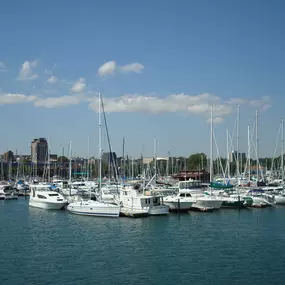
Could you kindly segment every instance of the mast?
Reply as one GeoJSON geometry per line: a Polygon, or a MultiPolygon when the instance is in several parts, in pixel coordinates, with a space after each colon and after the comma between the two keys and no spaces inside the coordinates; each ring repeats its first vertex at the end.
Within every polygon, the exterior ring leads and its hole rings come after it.
{"type": "Polygon", "coordinates": [[[166,175],[168,178],[169,174],[169,163],[170,155],[170,151],[168,151],[167,158],[166,171],[166,175]]]}
{"type": "Polygon", "coordinates": [[[284,181],[284,119],[282,116],[281,121],[281,133],[282,137],[281,148],[281,168],[282,174],[281,172],[282,182],[283,185],[284,181]]]}
{"type": "MultiPolygon", "coordinates": [[[[88,182],[89,179],[89,175],[90,161],[90,136],[88,136],[88,150],[87,165],[87,172],[86,176],[88,182]]],[[[91,194],[91,191],[90,192],[91,194]]]]}
{"type": "Polygon", "coordinates": [[[211,106],[211,117],[210,122],[211,126],[210,141],[210,182],[212,182],[213,178],[213,106],[211,106]]]}
{"type": "Polygon", "coordinates": [[[237,108],[237,133],[236,131],[237,138],[236,136],[237,141],[236,143],[237,147],[236,152],[237,150],[236,160],[237,176],[237,181],[240,173],[239,164],[240,155],[239,152],[239,125],[240,113],[239,115],[240,111],[240,105],[238,105],[237,108]]]}
{"type": "Polygon", "coordinates": [[[50,147],[50,143],[51,139],[49,137],[48,146],[48,155],[47,153],[48,157],[48,182],[50,182],[50,152],[51,154],[50,147]]]}
{"type": "Polygon", "coordinates": [[[121,151],[123,151],[122,155],[123,159],[123,166],[122,173],[123,171],[122,176],[124,182],[125,174],[125,137],[123,137],[123,150],[121,151]]]}
{"type": "Polygon", "coordinates": [[[155,136],[154,141],[154,166],[155,176],[155,180],[156,182],[157,174],[157,141],[155,136]]]}
{"type": "Polygon", "coordinates": [[[132,158],[131,170],[132,172],[131,177],[132,175],[132,181],[134,178],[134,159],[132,158]]]}
{"type": "Polygon", "coordinates": [[[249,175],[249,182],[250,184],[251,169],[251,151],[250,136],[250,128],[248,125],[248,165],[249,171],[248,169],[249,175]]]}
{"type": "Polygon", "coordinates": [[[99,91],[99,98],[98,115],[98,119],[99,125],[98,123],[99,140],[99,184],[100,198],[102,199],[101,187],[102,169],[102,153],[101,136],[102,135],[101,128],[101,94],[99,91]]]}
{"type": "Polygon", "coordinates": [[[229,180],[230,177],[230,164],[229,149],[229,134],[228,129],[226,129],[226,133],[227,147],[227,174],[229,180]]]}
{"type": "Polygon", "coordinates": [[[70,140],[69,147],[69,196],[71,196],[71,186],[72,188],[71,182],[72,178],[71,180],[72,176],[71,178],[72,174],[72,157],[71,159],[72,154],[71,150],[72,146],[72,142],[70,140]]]}
{"type": "Polygon", "coordinates": [[[256,110],[256,127],[255,132],[256,148],[256,161],[257,159],[256,166],[257,181],[257,185],[258,187],[259,175],[259,152],[258,137],[258,110],[256,110]]]}

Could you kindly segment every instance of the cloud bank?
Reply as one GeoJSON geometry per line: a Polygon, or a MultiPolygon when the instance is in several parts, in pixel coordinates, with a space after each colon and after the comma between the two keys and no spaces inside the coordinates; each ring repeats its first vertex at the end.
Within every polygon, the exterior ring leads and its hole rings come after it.
{"type": "MultiPolygon", "coordinates": [[[[211,106],[213,106],[213,119],[214,123],[218,124],[223,122],[225,117],[236,112],[236,104],[245,104],[254,108],[259,108],[259,110],[267,110],[271,105],[270,97],[266,96],[259,99],[251,100],[240,98],[232,98],[229,100],[224,100],[220,97],[207,93],[195,95],[190,95],[183,93],[178,94],[172,94],[165,97],[161,97],[155,94],[144,95],[140,94],[126,94],[119,97],[106,97],[103,99],[104,103],[104,108],[107,113],[142,113],[149,114],[172,113],[181,113],[197,115],[204,117],[209,123],[209,117],[211,106]]],[[[93,93],[88,92],[85,94],[80,92],[84,90],[86,84],[84,79],[80,78],[72,88],[74,94],[56,97],[45,97],[33,95],[28,95],[16,93],[0,93],[0,105],[31,103],[36,107],[49,108],[57,108],[66,106],[75,105],[82,103],[88,104],[89,108],[98,113],[98,96],[93,93]]]]}

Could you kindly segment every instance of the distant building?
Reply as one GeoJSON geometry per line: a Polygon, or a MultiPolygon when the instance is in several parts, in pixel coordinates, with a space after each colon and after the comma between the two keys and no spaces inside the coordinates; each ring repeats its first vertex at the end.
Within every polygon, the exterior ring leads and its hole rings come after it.
{"type": "Polygon", "coordinates": [[[57,162],[58,157],[57,154],[50,154],[50,162],[57,162]]]}
{"type": "Polygon", "coordinates": [[[104,162],[108,164],[114,163],[115,162],[116,164],[117,160],[117,157],[115,152],[104,152],[102,155],[102,162],[104,162]]]}
{"type": "Polygon", "coordinates": [[[190,179],[199,180],[203,182],[209,182],[210,180],[210,175],[208,171],[204,169],[203,169],[199,171],[195,170],[186,171],[182,171],[178,174],[176,174],[172,175],[173,178],[178,180],[181,181],[185,181],[190,179]]]}
{"type": "Polygon", "coordinates": [[[10,151],[5,152],[3,155],[3,160],[6,162],[13,161],[14,157],[14,156],[13,152],[9,150],[10,151]]]}
{"type": "Polygon", "coordinates": [[[40,164],[44,164],[47,160],[48,156],[48,144],[46,139],[44,138],[40,138],[38,139],[34,139],[31,144],[31,161],[34,163],[40,164]]]}

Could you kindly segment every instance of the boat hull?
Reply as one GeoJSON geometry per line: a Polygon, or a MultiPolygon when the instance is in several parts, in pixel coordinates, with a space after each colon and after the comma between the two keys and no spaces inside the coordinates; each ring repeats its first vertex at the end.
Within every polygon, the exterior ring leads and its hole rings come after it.
{"type": "Polygon", "coordinates": [[[98,205],[94,204],[95,205],[89,204],[91,205],[75,205],[72,203],[67,206],[67,209],[70,213],[80,215],[88,216],[107,217],[119,217],[120,210],[120,206],[115,205],[111,205],[105,204],[102,207],[98,202],[98,205]]]}
{"type": "Polygon", "coordinates": [[[135,218],[140,217],[147,217],[149,214],[149,209],[141,209],[125,207],[121,207],[120,212],[120,216],[131,217],[135,218]]]}
{"type": "Polygon", "coordinates": [[[196,210],[205,211],[211,211],[220,209],[223,202],[222,200],[216,199],[210,199],[202,197],[197,199],[195,203],[194,202],[191,208],[196,210]]]}
{"type": "Polygon", "coordinates": [[[285,205],[285,196],[281,196],[277,195],[274,197],[275,201],[276,204],[285,205]]]}
{"type": "Polygon", "coordinates": [[[30,199],[29,204],[30,207],[41,208],[41,209],[54,210],[59,210],[64,208],[66,204],[66,202],[48,202],[38,201],[30,199]]]}
{"type": "Polygon", "coordinates": [[[153,206],[149,208],[148,214],[151,215],[167,215],[169,212],[169,207],[166,205],[156,205],[158,206],[153,206]]]}
{"type": "Polygon", "coordinates": [[[183,201],[171,201],[173,202],[167,201],[169,202],[164,202],[164,204],[168,206],[170,211],[172,212],[179,211],[186,211],[190,210],[191,206],[192,208],[193,202],[183,201]]]}

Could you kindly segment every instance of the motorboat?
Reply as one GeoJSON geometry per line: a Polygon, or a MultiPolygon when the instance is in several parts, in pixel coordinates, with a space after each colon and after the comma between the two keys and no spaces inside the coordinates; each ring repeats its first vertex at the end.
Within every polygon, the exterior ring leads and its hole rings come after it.
{"type": "Polygon", "coordinates": [[[50,186],[46,185],[36,184],[34,185],[30,185],[30,193],[29,206],[39,208],[51,210],[57,210],[62,209],[66,206],[67,202],[67,200],[59,193],[55,191],[52,191],[50,186]]]}
{"type": "Polygon", "coordinates": [[[188,211],[196,201],[191,195],[188,190],[180,190],[178,194],[164,197],[164,204],[168,206],[169,206],[170,211],[188,211]]]}
{"type": "Polygon", "coordinates": [[[67,206],[67,210],[71,213],[81,215],[89,216],[110,217],[119,217],[120,211],[120,206],[115,204],[106,203],[92,200],[85,201],[80,197],[78,195],[79,201],[75,201],[71,203],[67,206]]]}

